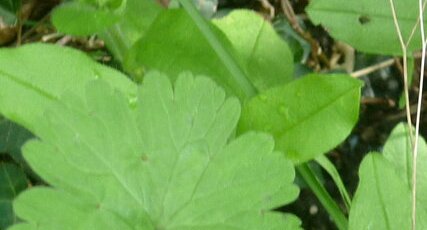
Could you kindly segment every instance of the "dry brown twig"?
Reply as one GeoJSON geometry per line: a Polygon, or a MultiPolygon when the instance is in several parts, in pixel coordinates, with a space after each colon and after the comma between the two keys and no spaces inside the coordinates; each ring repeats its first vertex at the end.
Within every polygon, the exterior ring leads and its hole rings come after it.
{"type": "Polygon", "coordinates": [[[281,0],[281,4],[282,10],[285,16],[289,22],[294,31],[298,33],[301,37],[309,43],[311,47],[311,55],[313,59],[315,62],[316,67],[318,67],[319,63],[320,62],[324,64],[328,68],[330,68],[330,63],[328,59],[324,53],[323,53],[321,48],[317,40],[313,38],[311,34],[303,30],[299,24],[296,16],[291,4],[288,0],[281,0]]]}
{"type": "Polygon", "coordinates": [[[403,54],[403,60],[405,92],[406,108],[406,116],[408,121],[409,133],[410,141],[412,149],[412,184],[411,221],[411,229],[416,230],[416,205],[417,183],[417,178],[416,174],[417,170],[418,142],[419,144],[419,134],[420,116],[422,108],[423,85],[424,75],[425,58],[426,46],[426,42],[424,28],[424,21],[423,14],[425,6],[425,2],[421,0],[418,1],[419,15],[417,21],[412,30],[407,42],[405,43],[403,40],[402,34],[400,30],[393,0],[389,0],[392,12],[394,22],[401,46],[403,54]],[[421,38],[422,44],[421,67],[420,75],[419,92],[416,112],[415,133],[415,140],[413,137],[414,134],[412,128],[409,100],[407,70],[407,48],[417,28],[418,24],[420,25],[421,38]]]}
{"type": "Polygon", "coordinates": [[[376,71],[393,65],[394,63],[395,65],[395,59],[393,58],[381,62],[367,67],[353,72],[350,74],[351,76],[356,78],[361,77],[376,71]]]}
{"type": "MultiPolygon", "coordinates": [[[[393,20],[400,44],[403,55],[403,70],[404,86],[405,104],[406,112],[407,116],[406,116],[409,129],[409,135],[411,146],[413,145],[413,132],[411,116],[410,110],[409,93],[408,73],[407,60],[407,46],[404,41],[403,38],[398,21],[396,12],[393,0],[389,0],[393,18],[393,20]]],[[[409,40],[407,43],[409,44],[409,40]]]]}

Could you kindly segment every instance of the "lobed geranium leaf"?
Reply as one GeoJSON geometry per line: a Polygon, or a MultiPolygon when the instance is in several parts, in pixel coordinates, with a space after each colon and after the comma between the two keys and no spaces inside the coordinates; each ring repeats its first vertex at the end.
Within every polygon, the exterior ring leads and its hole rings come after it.
{"type": "Polygon", "coordinates": [[[274,136],[276,144],[276,148],[283,152],[297,163],[304,162],[313,159],[317,156],[326,152],[333,148],[345,139],[350,133],[358,119],[361,83],[347,75],[331,75],[326,76],[315,74],[311,74],[285,85],[273,88],[266,91],[251,99],[244,107],[239,125],[240,132],[244,132],[248,130],[256,130],[268,132],[274,136]]]}
{"type": "Polygon", "coordinates": [[[226,99],[225,92],[210,80],[202,77],[195,78],[190,74],[182,74],[173,86],[166,76],[156,73],[148,73],[136,98],[129,98],[120,91],[112,89],[104,80],[96,80],[88,83],[84,94],[77,94],[70,90],[47,110],[36,133],[39,139],[28,142],[23,149],[25,158],[37,173],[53,187],[36,187],[20,195],[14,204],[15,211],[26,223],[15,225],[12,229],[171,229],[177,230],[200,229],[299,229],[300,221],[293,215],[270,211],[293,200],[298,196],[298,188],[292,184],[294,177],[294,167],[281,153],[274,151],[274,141],[268,134],[250,132],[233,140],[232,135],[239,117],[240,109],[238,100],[234,98],[226,99]]]}
{"type": "Polygon", "coordinates": [[[32,44],[13,49],[0,49],[0,111],[5,117],[22,125],[32,132],[36,130],[40,119],[48,106],[55,101],[67,90],[71,90],[76,94],[81,96],[84,92],[84,86],[88,81],[100,78],[110,83],[127,94],[132,95],[136,95],[136,86],[122,74],[112,69],[92,61],[89,57],[73,49],[51,45],[39,44],[32,44]]]}
{"type": "MultiPolygon", "coordinates": [[[[386,0],[370,1],[372,0],[316,0],[311,2],[306,10],[311,20],[317,24],[322,24],[329,33],[335,38],[350,44],[358,50],[370,53],[386,54],[391,55],[402,55],[400,44],[393,20],[390,1],[386,0]]],[[[421,39],[418,25],[417,30],[413,31],[419,16],[418,1],[414,0],[393,0],[395,7],[399,25],[405,43],[409,43],[408,52],[411,52],[421,48],[421,39]]]]}
{"type": "MultiPolygon", "coordinates": [[[[402,123],[394,128],[384,147],[383,154],[372,153],[365,157],[360,167],[359,172],[360,181],[352,203],[352,208],[350,212],[349,225],[349,229],[411,229],[411,213],[412,161],[407,126],[402,123]]],[[[425,141],[421,139],[419,147],[417,166],[417,229],[427,229],[427,201],[426,197],[427,191],[427,147],[425,141]]]]}

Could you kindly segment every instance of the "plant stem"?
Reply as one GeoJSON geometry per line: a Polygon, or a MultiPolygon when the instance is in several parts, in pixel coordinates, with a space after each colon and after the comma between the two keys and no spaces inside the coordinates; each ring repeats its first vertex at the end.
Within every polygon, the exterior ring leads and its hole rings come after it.
{"type": "Polygon", "coordinates": [[[332,218],[337,226],[339,230],[346,230],[348,225],[347,219],[341,210],[324,187],[320,182],[312,170],[306,162],[296,167],[297,170],[307,184],[314,193],[329,214],[332,218]]]}
{"type": "Polygon", "coordinates": [[[230,72],[234,82],[245,92],[246,98],[250,98],[256,95],[257,91],[248,79],[243,71],[232,56],[224,47],[213,32],[210,26],[206,21],[200,14],[196,8],[191,1],[187,0],[179,0],[180,4],[182,5],[185,10],[193,20],[197,26],[204,35],[208,42],[214,50],[229,72],[230,72]]]}

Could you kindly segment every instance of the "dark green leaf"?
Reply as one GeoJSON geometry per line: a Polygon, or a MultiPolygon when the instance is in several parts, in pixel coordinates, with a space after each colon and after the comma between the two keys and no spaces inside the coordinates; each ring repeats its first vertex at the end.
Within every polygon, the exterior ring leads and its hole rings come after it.
{"type": "Polygon", "coordinates": [[[28,183],[26,177],[24,173],[21,169],[16,166],[12,164],[4,163],[0,162],[0,229],[6,229],[8,226],[18,222],[18,219],[15,215],[12,208],[12,201],[20,192],[28,187],[28,183]]]}
{"type": "Polygon", "coordinates": [[[26,141],[33,136],[31,133],[24,128],[8,120],[0,120],[0,153],[8,153],[16,162],[22,164],[20,165],[25,165],[24,160],[21,153],[21,147],[24,143],[26,141]]]}

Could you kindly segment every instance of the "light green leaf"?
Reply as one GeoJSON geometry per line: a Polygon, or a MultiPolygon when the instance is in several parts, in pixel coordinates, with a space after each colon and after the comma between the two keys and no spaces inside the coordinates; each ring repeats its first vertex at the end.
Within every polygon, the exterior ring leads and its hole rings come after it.
{"type": "MultiPolygon", "coordinates": [[[[398,55],[402,53],[398,37],[393,21],[391,8],[388,0],[381,0],[377,1],[367,0],[312,0],[306,10],[311,20],[316,24],[322,24],[325,28],[334,38],[344,41],[360,51],[371,53],[398,55]]],[[[393,0],[395,5],[398,20],[405,42],[407,42],[419,16],[418,5],[418,1],[414,0],[393,0]]],[[[408,47],[408,53],[421,48],[421,39],[419,29],[417,29],[408,47]]]]}
{"type": "Polygon", "coordinates": [[[361,82],[352,78],[347,75],[325,75],[311,74],[286,85],[270,89],[251,99],[244,107],[239,125],[239,131],[256,130],[269,132],[274,136],[277,149],[283,152],[296,163],[300,163],[313,159],[317,156],[326,152],[333,148],[345,139],[350,133],[358,118],[360,96],[361,82]]]}
{"type": "MultiPolygon", "coordinates": [[[[383,229],[411,229],[411,204],[412,164],[411,157],[412,153],[410,150],[407,127],[402,123],[395,127],[387,141],[384,147],[383,154],[369,154],[363,161],[359,171],[360,182],[353,201],[350,213],[350,229],[383,229]]],[[[427,147],[424,140],[420,140],[419,151],[417,166],[417,229],[427,229],[427,200],[426,196],[427,192],[427,147]]]]}
{"type": "MultiPolygon", "coordinates": [[[[160,70],[174,76],[185,70],[190,70],[195,73],[210,76],[219,84],[224,87],[228,93],[236,95],[244,101],[245,95],[240,85],[235,83],[231,73],[217,54],[212,46],[208,43],[207,39],[192,20],[185,12],[178,10],[169,10],[158,17],[144,37],[136,43],[125,64],[131,72],[141,75],[147,70],[154,69],[160,70]]],[[[256,14],[245,11],[238,11],[220,20],[215,20],[211,28],[223,46],[245,72],[246,76],[250,80],[257,90],[261,91],[279,84],[289,82],[292,78],[293,64],[291,54],[288,47],[278,36],[269,24],[256,14]]]]}
{"type": "Polygon", "coordinates": [[[226,36],[230,41],[239,56],[243,61],[244,68],[247,70],[248,77],[259,91],[263,91],[271,87],[286,83],[292,80],[293,72],[293,57],[288,46],[278,35],[272,27],[270,23],[252,11],[244,10],[235,10],[227,16],[221,19],[212,21],[226,36]]]}
{"type": "Polygon", "coordinates": [[[37,44],[33,44],[14,49],[0,49],[0,112],[6,117],[24,126],[33,133],[36,130],[39,122],[38,121],[48,106],[67,90],[71,90],[78,95],[84,95],[84,86],[88,81],[100,78],[105,80],[124,92],[128,95],[136,95],[136,88],[126,76],[112,69],[101,65],[93,61],[87,56],[80,52],[73,49],[51,45],[37,44]]]}
{"type": "Polygon", "coordinates": [[[399,179],[399,173],[395,170],[390,162],[378,154],[372,153],[365,157],[360,167],[359,172],[360,182],[356,193],[353,199],[352,208],[350,211],[349,226],[349,230],[370,229],[383,229],[387,230],[398,229],[410,229],[411,224],[410,213],[410,191],[408,190],[404,181],[399,179]]]}
{"type": "Polygon", "coordinates": [[[100,9],[87,3],[75,1],[71,2],[67,2],[56,8],[52,14],[52,22],[59,32],[79,36],[89,35],[93,34],[98,31],[101,31],[111,26],[115,23],[121,18],[118,14],[113,11],[106,9],[100,9]]]}
{"type": "Polygon", "coordinates": [[[0,229],[6,229],[8,226],[18,222],[18,219],[14,213],[12,207],[12,201],[20,192],[28,187],[28,183],[26,177],[24,173],[21,169],[14,165],[9,163],[4,163],[0,162],[0,229]]]}
{"type": "Polygon", "coordinates": [[[239,117],[240,107],[237,98],[226,99],[224,91],[207,78],[195,78],[190,74],[182,74],[173,86],[166,76],[156,73],[148,73],[137,97],[130,100],[120,91],[112,89],[104,80],[91,81],[86,87],[85,96],[67,93],[46,112],[44,119],[39,121],[43,127],[35,134],[40,138],[25,145],[23,154],[30,164],[52,187],[32,189],[20,195],[14,204],[15,211],[27,223],[15,226],[11,230],[40,228],[45,229],[142,229],[146,230],[163,229],[183,230],[209,229],[214,230],[255,229],[298,229],[300,222],[295,216],[270,211],[293,200],[298,196],[298,188],[292,184],[294,177],[293,166],[281,153],[274,151],[274,141],[268,134],[251,132],[230,140],[239,117]]]}

